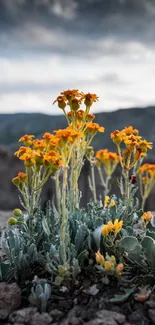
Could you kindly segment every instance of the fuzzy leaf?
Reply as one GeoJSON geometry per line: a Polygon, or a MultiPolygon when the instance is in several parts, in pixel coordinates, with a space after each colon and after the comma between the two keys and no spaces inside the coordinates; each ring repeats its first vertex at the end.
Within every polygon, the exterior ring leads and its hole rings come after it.
{"type": "Polygon", "coordinates": [[[115,303],[122,303],[126,301],[131,294],[135,291],[136,287],[128,289],[124,289],[125,294],[124,292],[124,294],[116,295],[115,294],[114,298],[110,299],[110,302],[115,303]]]}
{"type": "Polygon", "coordinates": [[[135,249],[135,247],[139,245],[138,240],[137,241],[136,237],[132,236],[127,236],[125,237],[124,237],[119,241],[118,246],[122,248],[126,251],[130,251],[134,249],[135,249]]]}

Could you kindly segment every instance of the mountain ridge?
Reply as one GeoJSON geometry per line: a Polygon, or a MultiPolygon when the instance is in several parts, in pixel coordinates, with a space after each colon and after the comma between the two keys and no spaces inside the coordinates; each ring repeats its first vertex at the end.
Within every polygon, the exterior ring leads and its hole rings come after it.
{"type": "MultiPolygon", "coordinates": [[[[38,139],[42,136],[44,132],[51,132],[56,129],[63,128],[67,126],[66,120],[64,115],[51,115],[39,113],[17,113],[9,114],[3,113],[5,114],[0,114],[0,146],[2,146],[12,153],[15,150],[19,147],[18,140],[22,135],[27,134],[34,134],[38,139]]],[[[96,151],[97,150],[108,147],[111,150],[116,150],[115,146],[112,142],[110,138],[110,133],[117,129],[121,129],[128,125],[132,125],[139,130],[140,134],[148,141],[155,143],[155,106],[150,106],[145,108],[140,108],[119,109],[115,111],[111,112],[106,112],[96,113],[94,122],[98,123],[105,127],[105,133],[96,135],[93,141],[93,145],[96,151]]],[[[155,155],[155,149],[153,149],[151,155],[155,155]]]]}

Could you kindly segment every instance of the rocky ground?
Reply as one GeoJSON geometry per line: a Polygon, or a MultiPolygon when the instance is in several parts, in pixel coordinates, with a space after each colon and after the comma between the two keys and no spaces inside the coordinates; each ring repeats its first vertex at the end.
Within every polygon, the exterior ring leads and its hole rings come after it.
{"type": "Polygon", "coordinates": [[[12,215],[12,211],[4,211],[0,210],[0,228],[4,227],[6,225],[7,221],[12,215]]]}
{"type": "Polygon", "coordinates": [[[72,297],[69,291],[62,294],[50,300],[47,309],[47,312],[41,313],[36,309],[38,308],[32,306],[23,304],[23,293],[19,287],[15,284],[10,284],[0,283],[0,324],[7,325],[64,325],[151,325],[155,324],[155,296],[153,293],[145,303],[140,303],[135,301],[134,297],[132,297],[127,301],[121,304],[113,304],[109,302],[112,291],[119,291],[117,287],[110,288],[108,287],[100,291],[100,290],[94,294],[88,289],[90,285],[89,279],[84,279],[82,287],[80,288],[77,280],[72,297]]]}

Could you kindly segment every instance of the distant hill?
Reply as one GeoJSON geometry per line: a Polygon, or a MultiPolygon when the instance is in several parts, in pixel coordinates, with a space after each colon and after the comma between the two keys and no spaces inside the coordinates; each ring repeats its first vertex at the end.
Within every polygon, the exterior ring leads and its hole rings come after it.
{"type": "MultiPolygon", "coordinates": [[[[18,140],[22,135],[27,134],[34,134],[38,139],[42,136],[44,132],[51,132],[56,129],[61,128],[65,128],[67,124],[64,115],[54,116],[36,113],[29,114],[23,113],[18,114],[0,114],[0,144],[8,150],[12,152],[16,150],[19,147],[18,140]]],[[[141,135],[149,141],[152,141],[155,145],[155,107],[149,107],[145,108],[141,108],[123,109],[112,112],[105,112],[96,114],[95,122],[96,122],[105,127],[105,134],[98,134],[94,139],[93,143],[95,150],[107,147],[112,150],[115,150],[115,147],[110,138],[110,133],[117,129],[121,129],[126,126],[132,125],[139,130],[141,135]]],[[[155,146],[150,155],[155,155],[155,146]]]]}

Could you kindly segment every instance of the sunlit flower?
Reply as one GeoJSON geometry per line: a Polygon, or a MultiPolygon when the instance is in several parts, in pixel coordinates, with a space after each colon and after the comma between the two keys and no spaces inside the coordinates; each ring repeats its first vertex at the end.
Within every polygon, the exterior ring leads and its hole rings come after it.
{"type": "Polygon", "coordinates": [[[138,131],[138,130],[133,128],[133,126],[127,126],[129,127],[125,127],[122,131],[125,135],[129,135],[133,134],[133,135],[137,136],[139,132],[138,131]]]}

